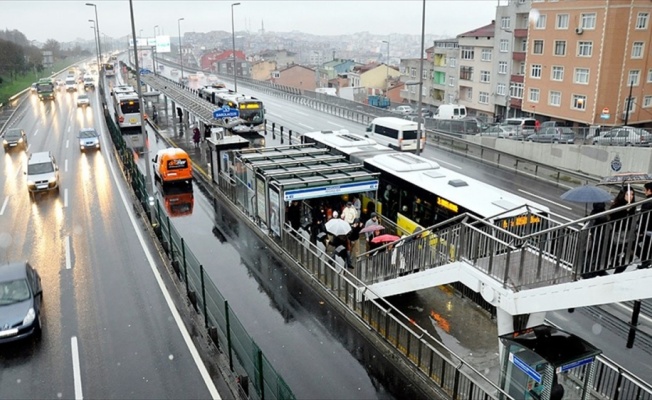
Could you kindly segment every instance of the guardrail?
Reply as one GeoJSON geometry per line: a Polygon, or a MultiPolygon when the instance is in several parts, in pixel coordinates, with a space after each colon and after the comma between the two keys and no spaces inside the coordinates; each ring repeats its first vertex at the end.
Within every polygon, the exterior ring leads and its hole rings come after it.
{"type": "Polygon", "coordinates": [[[138,201],[154,230],[179,279],[185,284],[186,293],[196,311],[204,316],[204,326],[212,340],[219,349],[227,353],[229,360],[229,366],[232,372],[244,370],[243,375],[249,377],[246,392],[255,398],[264,399],[294,400],[294,395],[281,376],[276,371],[252,338],[248,334],[233,311],[229,307],[228,301],[220,292],[205,271],[203,266],[194,255],[183,238],[175,228],[157,200],[155,204],[150,204],[150,198],[146,190],[145,177],[138,167],[132,149],[128,147],[120,131],[112,120],[105,101],[104,87],[100,85],[100,96],[102,100],[105,120],[118,157],[119,164],[138,201]],[[255,390],[248,390],[250,385],[255,390]],[[237,357],[238,365],[234,362],[237,357]]]}

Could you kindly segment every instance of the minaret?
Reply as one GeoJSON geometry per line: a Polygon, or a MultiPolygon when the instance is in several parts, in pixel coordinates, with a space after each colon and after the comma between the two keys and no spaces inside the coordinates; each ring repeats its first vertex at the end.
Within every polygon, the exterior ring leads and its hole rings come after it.
{"type": "Polygon", "coordinates": [[[264,20],[261,19],[261,35],[264,35],[265,31],[264,28],[264,20]]]}

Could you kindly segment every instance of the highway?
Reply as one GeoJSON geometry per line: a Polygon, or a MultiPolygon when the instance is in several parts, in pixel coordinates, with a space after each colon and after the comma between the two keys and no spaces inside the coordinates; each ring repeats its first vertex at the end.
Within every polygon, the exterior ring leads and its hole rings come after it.
{"type": "MultiPolygon", "coordinates": [[[[648,382],[652,379],[652,366],[649,362],[652,350],[647,342],[628,350],[625,346],[631,309],[631,304],[610,304],[592,308],[592,316],[580,310],[570,314],[566,309],[548,313],[547,318],[562,328],[577,334],[602,349],[605,355],[648,382]],[[618,328],[611,326],[614,321],[618,328]]],[[[445,293],[442,298],[442,289],[431,289],[418,292],[413,295],[388,299],[403,312],[436,337],[447,343],[453,343],[452,348],[459,348],[460,355],[473,354],[475,359],[481,359],[483,364],[491,365],[491,358],[495,356],[495,349],[483,349],[472,334],[477,328],[477,315],[470,309],[471,314],[463,313],[462,306],[452,293],[445,293]],[[433,314],[448,321],[449,332],[441,328],[433,314]],[[442,304],[438,309],[433,304],[442,304]],[[457,320],[457,325],[450,323],[457,320]],[[456,336],[448,333],[457,332],[456,336]],[[457,317],[455,313],[464,315],[457,317]]],[[[441,150],[430,144],[422,153],[425,157],[438,161],[441,165],[549,207],[553,213],[572,219],[577,219],[584,216],[584,205],[561,201],[560,196],[567,190],[554,184],[532,179],[526,176],[494,167],[441,150]]],[[[358,123],[316,111],[308,107],[273,96],[239,82],[239,92],[259,98],[265,103],[267,120],[292,130],[294,135],[310,131],[346,129],[354,133],[364,134],[365,126],[358,123]]],[[[652,327],[652,318],[648,315],[641,314],[640,325],[649,332],[652,327]]],[[[268,145],[280,144],[278,138],[274,141],[269,133],[266,139],[268,145]]],[[[205,81],[190,81],[190,87],[199,88],[205,81]]],[[[163,75],[168,74],[171,67],[167,67],[163,75]]],[[[650,305],[650,300],[645,300],[645,304],[650,305]]],[[[639,341],[645,338],[639,334],[639,341]]]]}
{"type": "Polygon", "coordinates": [[[107,150],[111,144],[107,139],[96,93],[92,94],[91,108],[77,108],[74,93],[59,92],[56,102],[42,103],[32,94],[17,111],[8,127],[22,127],[27,133],[30,152],[51,151],[59,164],[61,178],[61,193],[38,194],[32,203],[27,191],[25,175],[26,153],[20,149],[4,154],[0,169],[0,257],[4,260],[29,260],[41,276],[43,288],[43,331],[40,339],[10,343],[0,346],[0,399],[49,398],[220,398],[216,386],[224,388],[219,376],[213,379],[199,356],[198,351],[157,270],[158,257],[133,212],[128,190],[107,150]],[[81,127],[94,127],[104,133],[102,140],[103,150],[96,153],[80,153],[76,136],[81,127]]]}

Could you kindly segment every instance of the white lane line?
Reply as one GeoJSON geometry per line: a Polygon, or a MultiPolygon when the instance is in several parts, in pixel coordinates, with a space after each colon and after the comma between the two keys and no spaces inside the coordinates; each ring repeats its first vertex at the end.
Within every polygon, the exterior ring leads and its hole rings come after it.
{"type": "Polygon", "coordinates": [[[294,112],[301,115],[308,116],[309,114],[296,110],[294,110],[294,112]]]}
{"type": "Polygon", "coordinates": [[[442,163],[453,167],[462,170],[460,169],[464,169],[463,168],[457,165],[441,160],[433,157],[432,160],[439,162],[437,163],[442,163]]]}
{"type": "Polygon", "coordinates": [[[66,259],[65,261],[66,269],[71,269],[71,265],[70,246],[70,236],[66,236],[64,240],[65,246],[65,255],[66,259]]]}
{"type": "Polygon", "coordinates": [[[67,130],[69,133],[71,130],[71,126],[69,126],[67,130]]]}
{"type": "Polygon", "coordinates": [[[70,147],[69,146],[69,140],[66,140],[66,148],[70,147]]]}
{"type": "Polygon", "coordinates": [[[75,399],[82,400],[83,396],[81,380],[81,373],[79,357],[78,342],[76,336],[71,336],[71,347],[73,368],[74,388],[75,395],[75,399]]]}
{"type": "Polygon", "coordinates": [[[64,172],[68,172],[68,161],[69,160],[65,159],[64,164],[64,172]]]}
{"type": "Polygon", "coordinates": [[[298,124],[303,126],[309,129],[313,130],[316,129],[308,125],[302,123],[298,123],[298,124]]]}
{"type": "Polygon", "coordinates": [[[521,189],[518,189],[518,191],[528,195],[539,199],[550,203],[562,208],[566,209],[570,211],[572,208],[553,201],[538,195],[525,191],[521,189]]]}
{"type": "Polygon", "coordinates": [[[37,135],[39,130],[37,128],[34,132],[34,136],[36,136],[37,135]]]}
{"type": "Polygon", "coordinates": [[[65,208],[68,207],[68,190],[67,187],[64,191],[64,203],[63,207],[65,208]]]}
{"type": "Polygon", "coordinates": [[[116,171],[111,157],[105,157],[110,166],[111,173],[115,182],[124,206],[140,244],[144,252],[151,270],[157,282],[169,309],[179,329],[185,343],[197,367],[212,398],[213,399],[222,400],[199,354],[180,316],[158,270],[157,270],[153,256],[143,237],[140,225],[136,220],[131,202],[128,201],[123,189],[119,183],[116,171]]]}
{"type": "Polygon", "coordinates": [[[343,128],[345,127],[341,125],[330,121],[326,121],[327,123],[343,128]]]}
{"type": "Polygon", "coordinates": [[[0,215],[3,215],[7,205],[8,204],[9,196],[6,196],[1,209],[0,210],[0,215]]]}
{"type": "MultiPolygon", "coordinates": [[[[632,307],[629,307],[622,303],[616,303],[616,305],[626,310],[631,313],[632,311],[632,307]]],[[[640,313],[639,316],[639,318],[644,319],[648,322],[652,322],[652,318],[642,313],[640,313]]]]}
{"type": "Polygon", "coordinates": [[[276,116],[274,117],[279,117],[279,115],[275,113],[269,111],[265,111],[265,114],[267,115],[276,116]]]}

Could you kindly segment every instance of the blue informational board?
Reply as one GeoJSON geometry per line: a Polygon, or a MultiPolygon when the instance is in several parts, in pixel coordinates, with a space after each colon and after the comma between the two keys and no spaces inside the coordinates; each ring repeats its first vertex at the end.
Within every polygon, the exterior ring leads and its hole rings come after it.
{"type": "Polygon", "coordinates": [[[378,180],[373,181],[355,182],[336,185],[315,187],[302,189],[296,189],[286,190],[284,193],[284,201],[302,200],[306,199],[317,198],[332,196],[370,191],[374,191],[378,189],[378,180]]]}
{"type": "Polygon", "coordinates": [[[152,74],[152,71],[148,69],[142,68],[141,68],[139,73],[141,74],[139,75],[143,75],[152,74]]]}
{"type": "Polygon", "coordinates": [[[221,108],[213,111],[213,119],[231,118],[235,118],[239,117],[239,110],[230,108],[229,106],[224,106],[221,108]]]}
{"type": "Polygon", "coordinates": [[[541,375],[538,372],[525,362],[512,353],[509,354],[509,359],[515,366],[521,370],[526,374],[532,379],[536,381],[537,383],[541,383],[542,381],[541,375]]]}
{"type": "Polygon", "coordinates": [[[595,357],[591,357],[585,358],[580,360],[569,363],[560,367],[557,367],[556,372],[558,373],[565,372],[584,365],[592,363],[594,361],[595,357]]]}

